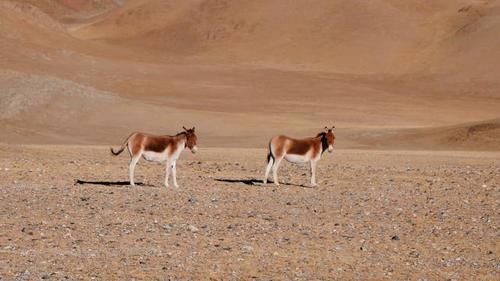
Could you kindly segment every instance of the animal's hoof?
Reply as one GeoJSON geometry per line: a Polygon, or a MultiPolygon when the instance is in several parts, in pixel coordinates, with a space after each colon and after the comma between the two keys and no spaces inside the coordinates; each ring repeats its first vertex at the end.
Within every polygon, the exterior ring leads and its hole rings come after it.
{"type": "Polygon", "coordinates": [[[317,187],[319,185],[317,184],[311,184],[311,187],[317,187]]]}
{"type": "Polygon", "coordinates": [[[177,185],[174,185],[175,188],[179,188],[179,185],[175,184],[177,185]]]}

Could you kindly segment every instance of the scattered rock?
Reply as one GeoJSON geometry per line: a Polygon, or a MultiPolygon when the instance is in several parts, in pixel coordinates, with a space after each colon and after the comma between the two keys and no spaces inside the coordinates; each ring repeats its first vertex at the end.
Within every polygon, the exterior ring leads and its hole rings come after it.
{"type": "Polygon", "coordinates": [[[246,252],[253,252],[254,250],[255,249],[251,246],[246,245],[242,247],[242,250],[246,252]]]}
{"type": "Polygon", "coordinates": [[[410,257],[414,258],[418,258],[420,256],[418,252],[414,250],[410,252],[409,255],[410,257]]]}
{"type": "Polygon", "coordinates": [[[199,231],[200,230],[196,227],[192,225],[189,225],[188,228],[189,231],[195,233],[199,231]]]}

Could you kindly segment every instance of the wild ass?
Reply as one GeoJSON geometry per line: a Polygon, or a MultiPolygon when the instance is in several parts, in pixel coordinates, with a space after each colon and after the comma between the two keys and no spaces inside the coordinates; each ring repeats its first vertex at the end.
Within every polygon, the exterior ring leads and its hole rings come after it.
{"type": "Polygon", "coordinates": [[[265,185],[272,167],[274,183],[279,186],[277,173],[280,162],[283,158],[292,163],[305,162],[310,161],[311,169],[311,186],[317,186],[316,181],[316,166],[324,151],[332,152],[335,137],[333,133],[334,126],[331,128],[325,127],[325,131],[319,133],[314,137],[303,139],[295,139],[282,135],[274,136],[270,141],[269,146],[269,150],[267,158],[268,164],[266,168],[265,175],[263,182],[265,185]]]}
{"type": "Polygon", "coordinates": [[[176,177],[176,162],[184,148],[189,148],[195,154],[197,150],[197,137],[195,134],[195,127],[189,129],[183,128],[185,130],[173,136],[165,135],[160,136],[136,132],[131,134],[126,140],[118,151],[114,151],[111,147],[111,151],[113,155],[118,155],[127,147],[131,157],[129,168],[130,185],[135,186],[134,179],[134,173],[135,167],[141,156],[147,161],[162,162],[166,162],[166,173],[164,185],[168,187],[169,174],[172,173],[173,179],[173,185],[178,188],[176,177]]]}

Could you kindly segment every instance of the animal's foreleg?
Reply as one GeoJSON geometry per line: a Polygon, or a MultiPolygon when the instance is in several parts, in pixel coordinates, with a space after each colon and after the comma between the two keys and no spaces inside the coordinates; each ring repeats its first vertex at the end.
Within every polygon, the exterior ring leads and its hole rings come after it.
{"type": "Polygon", "coordinates": [[[313,187],[317,186],[316,179],[316,169],[317,161],[313,160],[310,161],[311,165],[311,186],[313,187]]]}
{"type": "Polygon", "coordinates": [[[138,162],[140,158],[140,154],[133,156],[132,157],[130,161],[129,168],[129,174],[130,184],[131,186],[135,186],[135,185],[134,179],[135,167],[138,162]]]}
{"type": "Polygon", "coordinates": [[[171,169],[171,162],[169,161],[168,160],[166,165],[165,172],[166,172],[164,184],[165,187],[169,187],[169,183],[168,183],[170,171],[171,169]]]}
{"type": "Polygon", "coordinates": [[[171,166],[172,173],[173,179],[173,184],[175,188],[178,188],[179,187],[177,183],[176,174],[176,161],[172,161],[171,166]]]}

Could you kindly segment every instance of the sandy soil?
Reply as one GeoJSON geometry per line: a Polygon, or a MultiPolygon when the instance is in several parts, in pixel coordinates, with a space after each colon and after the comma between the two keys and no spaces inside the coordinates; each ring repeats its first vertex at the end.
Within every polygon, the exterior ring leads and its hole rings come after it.
{"type": "Polygon", "coordinates": [[[68,279],[73,280],[181,280],[205,279],[224,280],[326,280],[496,280],[500,277],[499,236],[500,154],[491,152],[431,152],[338,150],[326,155],[318,167],[318,188],[304,186],[308,181],[307,166],[284,164],[279,172],[284,184],[279,187],[260,184],[264,166],[265,151],[260,149],[235,149],[203,148],[195,156],[185,151],[178,165],[179,189],[163,187],[164,166],[140,161],[135,178],[144,185],[133,188],[127,185],[127,156],[112,157],[105,146],[13,146],[1,145],[0,150],[0,280],[68,279]]]}

